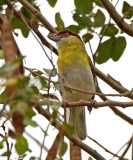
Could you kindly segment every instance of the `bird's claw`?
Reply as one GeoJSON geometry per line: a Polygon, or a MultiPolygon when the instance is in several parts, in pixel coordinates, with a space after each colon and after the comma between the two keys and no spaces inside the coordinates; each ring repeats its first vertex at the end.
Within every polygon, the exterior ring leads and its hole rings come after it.
{"type": "Polygon", "coordinates": [[[91,113],[93,106],[95,108],[97,104],[97,101],[93,99],[89,99],[89,100],[92,104],[91,108],[90,106],[87,107],[89,112],[90,113],[91,113]]]}

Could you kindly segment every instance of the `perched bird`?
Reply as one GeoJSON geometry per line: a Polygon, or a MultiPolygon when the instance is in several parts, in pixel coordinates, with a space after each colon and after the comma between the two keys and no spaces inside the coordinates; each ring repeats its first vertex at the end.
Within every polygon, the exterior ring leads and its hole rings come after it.
{"type": "MultiPolygon", "coordinates": [[[[69,87],[71,87],[86,91],[95,91],[95,87],[94,82],[93,75],[92,73],[88,55],[85,49],[85,46],[79,35],[68,30],[64,30],[57,33],[52,33],[48,35],[48,38],[56,42],[57,46],[57,49],[59,54],[57,63],[58,67],[58,72],[60,76],[63,80],[63,84],[69,87]]],[[[72,125],[73,125],[75,132],[75,136],[83,140],[86,138],[86,129],[85,110],[85,106],[77,106],[79,107],[75,107],[67,108],[66,113],[67,122],[72,125]]],[[[77,91],[72,90],[70,91],[65,90],[65,99],[70,102],[74,101],[83,100],[88,100],[92,98],[92,94],[87,94],[77,91]]]]}

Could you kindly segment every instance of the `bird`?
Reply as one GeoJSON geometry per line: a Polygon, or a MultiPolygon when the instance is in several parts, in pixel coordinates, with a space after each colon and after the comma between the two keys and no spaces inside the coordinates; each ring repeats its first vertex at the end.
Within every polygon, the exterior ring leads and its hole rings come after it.
{"type": "MultiPolygon", "coordinates": [[[[69,30],[63,30],[56,33],[49,33],[48,38],[55,42],[56,42],[58,54],[58,58],[57,63],[59,77],[63,78],[62,79],[63,85],[74,88],[79,90],[86,91],[94,92],[95,90],[95,85],[93,73],[92,71],[90,58],[87,53],[83,42],[79,35],[69,30]]],[[[67,123],[73,126],[74,130],[74,135],[81,140],[85,139],[87,135],[86,121],[85,110],[85,106],[76,106],[78,107],[74,107],[66,108],[66,117],[67,123]]],[[[65,100],[69,102],[71,102],[83,100],[91,100],[93,96],[92,94],[86,94],[82,92],[74,90],[65,90],[65,100]]]]}

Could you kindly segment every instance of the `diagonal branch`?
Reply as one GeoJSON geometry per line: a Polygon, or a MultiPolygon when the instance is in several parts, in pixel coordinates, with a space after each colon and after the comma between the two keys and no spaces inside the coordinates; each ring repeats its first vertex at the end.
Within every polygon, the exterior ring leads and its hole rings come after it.
{"type": "Polygon", "coordinates": [[[36,34],[42,43],[44,45],[52,51],[57,55],[58,55],[58,53],[55,47],[47,41],[44,37],[40,32],[37,27],[33,27],[35,26],[31,24],[35,21],[32,20],[32,22],[21,14],[18,10],[17,12],[16,10],[13,6],[11,2],[9,0],[5,0],[5,2],[8,6],[8,7],[12,12],[13,10],[13,14],[21,20],[28,28],[33,30],[36,34]]]}
{"type": "Polygon", "coordinates": [[[52,125],[57,129],[63,133],[64,132],[65,136],[74,143],[74,145],[78,146],[79,147],[86,152],[92,156],[97,160],[104,160],[106,159],[95,150],[90,147],[75,137],[72,136],[72,137],[69,136],[65,133],[63,128],[62,127],[62,126],[59,122],[54,119],[53,119],[52,118],[48,110],[44,110],[41,106],[39,107],[38,105],[35,109],[50,122],[52,123],[50,124],[52,125]],[[52,121],[50,120],[52,119],[53,120],[52,121]]]}
{"type": "Polygon", "coordinates": [[[46,28],[51,32],[54,33],[52,32],[56,33],[57,31],[47,20],[40,12],[31,5],[28,1],[24,0],[18,0],[21,4],[31,12],[34,16],[35,17],[42,23],[45,27],[46,28]]]}
{"type": "Polygon", "coordinates": [[[111,17],[116,23],[120,29],[129,35],[133,37],[133,26],[130,25],[124,21],[123,17],[119,15],[115,8],[109,1],[110,0],[100,0],[103,5],[110,15],[111,17]]]}

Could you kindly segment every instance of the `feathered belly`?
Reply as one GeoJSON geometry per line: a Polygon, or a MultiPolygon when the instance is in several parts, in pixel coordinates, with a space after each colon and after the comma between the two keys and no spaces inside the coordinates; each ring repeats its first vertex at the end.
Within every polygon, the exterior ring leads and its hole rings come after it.
{"type": "MultiPolygon", "coordinates": [[[[92,73],[90,68],[83,66],[79,65],[81,66],[65,67],[62,73],[58,73],[61,74],[63,79],[63,83],[69,87],[71,87],[82,90],[87,91],[95,91],[95,89],[93,77],[92,73]]],[[[76,101],[81,99],[86,100],[90,99],[92,96],[93,95],[89,94],[82,93],[78,91],[71,90],[67,89],[65,95],[66,93],[66,99],[69,101],[76,101]]]]}

